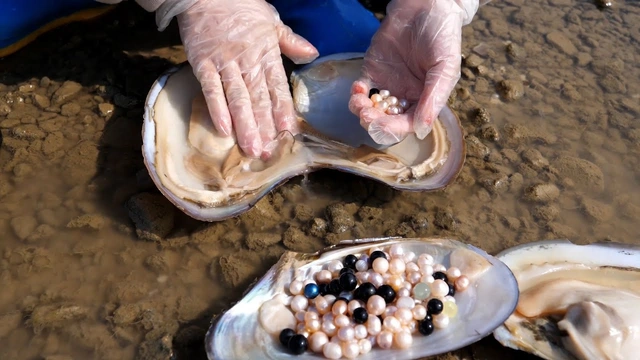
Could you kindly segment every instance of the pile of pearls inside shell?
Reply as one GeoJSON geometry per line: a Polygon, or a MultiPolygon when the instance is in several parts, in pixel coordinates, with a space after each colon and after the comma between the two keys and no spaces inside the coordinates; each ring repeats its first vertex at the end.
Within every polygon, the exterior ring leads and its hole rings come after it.
{"type": "Polygon", "coordinates": [[[365,253],[348,255],[342,260],[332,260],[308,279],[298,275],[285,290],[290,294],[285,303],[295,315],[297,324],[295,329],[282,329],[279,340],[292,354],[301,354],[309,350],[330,359],[346,358],[351,359],[369,352],[375,347],[383,349],[406,349],[412,345],[414,335],[429,336],[437,329],[446,328],[458,312],[454,295],[469,288],[470,281],[458,268],[436,263],[430,254],[417,254],[405,250],[399,243],[383,248],[373,248],[365,253]]]}
{"type": "Polygon", "coordinates": [[[384,111],[389,115],[396,115],[404,113],[410,105],[406,99],[400,99],[395,96],[391,95],[389,90],[379,90],[374,88],[369,91],[369,97],[373,104],[374,108],[378,108],[384,111]]]}

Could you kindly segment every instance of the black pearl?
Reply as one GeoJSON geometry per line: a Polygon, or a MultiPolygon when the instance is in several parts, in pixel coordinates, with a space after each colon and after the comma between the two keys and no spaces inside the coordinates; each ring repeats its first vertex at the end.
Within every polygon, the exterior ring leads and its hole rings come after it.
{"type": "Polygon", "coordinates": [[[386,255],[381,251],[375,251],[373,252],[372,252],[369,258],[369,266],[371,267],[375,259],[376,259],[381,257],[387,259],[386,255]]]}
{"type": "Polygon", "coordinates": [[[327,291],[328,293],[333,295],[338,296],[339,294],[342,290],[339,279],[334,279],[328,284],[327,289],[327,291]]]}
{"type": "Polygon", "coordinates": [[[354,298],[358,300],[360,300],[364,302],[367,302],[370,297],[376,294],[376,290],[375,286],[371,283],[370,282],[366,282],[361,285],[355,290],[354,294],[354,298]]]}
{"type": "Polygon", "coordinates": [[[375,88],[371,88],[369,92],[369,97],[373,96],[371,95],[377,94],[379,93],[379,89],[375,88]]]}
{"type": "Polygon", "coordinates": [[[431,320],[423,319],[425,320],[420,321],[418,325],[418,329],[421,334],[425,336],[432,334],[434,330],[434,326],[431,320]]]}
{"type": "Polygon", "coordinates": [[[288,345],[288,349],[289,349],[291,353],[298,355],[299,355],[305,352],[308,348],[308,342],[307,338],[303,335],[299,334],[296,334],[290,338],[288,345]]]}
{"type": "Polygon", "coordinates": [[[427,305],[427,309],[429,314],[436,315],[440,314],[443,310],[443,303],[441,300],[437,299],[430,299],[427,305]]]}
{"type": "Polygon", "coordinates": [[[345,268],[349,268],[350,269],[355,270],[355,265],[358,260],[358,259],[355,255],[349,254],[351,255],[347,255],[343,261],[343,264],[345,268]]]}
{"type": "Polygon", "coordinates": [[[356,308],[353,312],[353,318],[354,322],[358,324],[362,324],[366,322],[368,319],[368,313],[365,307],[358,307],[360,308],[356,308]]]}
{"type": "Polygon", "coordinates": [[[391,286],[387,285],[382,285],[377,289],[376,294],[380,296],[384,299],[387,304],[391,302],[395,299],[396,295],[395,291],[391,286]]]}
{"type": "Polygon", "coordinates": [[[448,282],[448,279],[446,274],[442,272],[438,271],[433,274],[433,278],[436,280],[443,280],[444,282],[448,282]]]}
{"type": "Polygon", "coordinates": [[[324,283],[320,283],[322,284],[318,284],[319,290],[320,295],[322,296],[327,295],[328,291],[328,284],[324,283]]]}
{"type": "Polygon", "coordinates": [[[287,329],[282,330],[279,336],[279,339],[280,343],[286,347],[288,347],[289,340],[296,334],[294,330],[290,328],[285,328],[287,329]]]}
{"type": "Polygon", "coordinates": [[[355,289],[357,285],[357,279],[355,275],[351,272],[347,272],[340,276],[339,282],[343,290],[347,291],[351,291],[355,289]]]}
{"type": "Polygon", "coordinates": [[[454,296],[455,294],[455,288],[453,284],[448,284],[449,288],[448,296],[449,295],[450,296],[454,296]]]}
{"type": "Polygon", "coordinates": [[[340,276],[346,273],[354,273],[354,271],[352,269],[345,267],[341,269],[339,273],[340,276]]]}
{"type": "Polygon", "coordinates": [[[426,321],[429,320],[427,321],[432,322],[432,315],[428,313],[424,320],[426,321]]]}

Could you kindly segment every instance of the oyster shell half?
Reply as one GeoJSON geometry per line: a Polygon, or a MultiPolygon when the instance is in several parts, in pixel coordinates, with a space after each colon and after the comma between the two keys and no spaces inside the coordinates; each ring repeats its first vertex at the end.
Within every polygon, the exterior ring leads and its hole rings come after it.
{"type": "Polygon", "coordinates": [[[429,336],[414,335],[412,347],[403,350],[395,349],[384,350],[375,348],[370,352],[356,358],[361,359],[415,359],[455,350],[475,342],[488,335],[512,313],[518,298],[517,284],[511,271],[502,263],[482,250],[455,240],[432,238],[384,238],[375,239],[348,240],[314,254],[285,252],[277,263],[231,308],[214,319],[205,339],[206,350],[209,359],[323,359],[322,355],[309,352],[299,355],[291,355],[278,343],[278,334],[293,315],[281,302],[291,282],[297,276],[309,278],[331,260],[342,259],[349,254],[358,254],[372,248],[401,244],[405,251],[412,251],[417,254],[428,253],[433,256],[436,263],[441,263],[447,267],[456,266],[471,280],[469,288],[456,294],[458,314],[445,329],[439,329],[429,336]]]}
{"type": "Polygon", "coordinates": [[[519,282],[520,298],[516,311],[494,333],[494,337],[505,346],[534,354],[539,357],[550,360],[589,359],[637,359],[640,351],[640,247],[626,244],[606,243],[597,243],[589,245],[576,245],[566,240],[549,240],[522,245],[503,251],[496,256],[510,267],[519,282]]]}
{"type": "Polygon", "coordinates": [[[267,161],[245,157],[232,137],[220,137],[211,122],[200,86],[188,64],[172,69],[160,77],[152,87],[146,101],[143,131],[143,157],[150,175],[157,187],[173,204],[192,217],[204,221],[217,221],[237,215],[247,210],[272,189],[292,177],[322,168],[335,169],[374,179],[400,190],[429,191],[443,188],[457,176],[464,162],[465,148],[461,126],[457,117],[448,107],[444,108],[430,135],[420,141],[412,134],[399,143],[384,149],[373,142],[367,133],[359,124],[359,119],[349,112],[348,105],[351,84],[359,76],[362,63],[362,54],[339,54],[317,60],[291,75],[294,102],[299,115],[300,134],[281,133],[273,156],[267,161]]]}

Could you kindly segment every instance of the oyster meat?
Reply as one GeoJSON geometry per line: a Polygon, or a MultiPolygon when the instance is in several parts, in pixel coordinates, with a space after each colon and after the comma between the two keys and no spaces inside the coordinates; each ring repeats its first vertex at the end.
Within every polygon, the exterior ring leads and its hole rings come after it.
{"type": "Polygon", "coordinates": [[[374,248],[386,248],[398,243],[406,252],[411,251],[416,254],[429,253],[436,263],[440,263],[447,267],[456,267],[471,280],[468,288],[455,294],[458,313],[444,329],[437,329],[430,336],[414,335],[412,345],[406,349],[382,349],[374,347],[369,353],[359,355],[357,359],[416,359],[455,350],[475,342],[488,335],[512,313],[518,300],[517,284],[513,275],[506,265],[478,248],[449,239],[407,238],[408,239],[386,238],[352,240],[346,241],[314,254],[285,252],[277,263],[232,307],[214,319],[205,339],[206,351],[209,359],[323,359],[322,354],[306,352],[301,355],[291,355],[278,341],[280,331],[295,325],[294,313],[285,305],[289,287],[293,279],[310,278],[332,260],[342,261],[349,254],[357,255],[374,248]]]}
{"type": "Polygon", "coordinates": [[[516,310],[494,333],[494,337],[504,346],[528,352],[544,359],[554,360],[639,359],[640,350],[640,247],[626,244],[608,243],[597,243],[589,245],[576,245],[566,240],[550,240],[521,245],[505,251],[497,255],[513,272],[518,280],[520,297],[516,310]]]}
{"type": "Polygon", "coordinates": [[[421,141],[412,134],[398,144],[385,148],[375,143],[348,108],[351,84],[359,76],[363,55],[348,53],[321,58],[291,74],[292,92],[297,113],[300,133],[294,136],[287,132],[281,133],[272,157],[267,160],[247,158],[241,151],[234,138],[219,136],[211,122],[200,86],[188,64],[170,70],[155,82],[146,101],[143,130],[143,156],[150,175],[157,187],[173,204],[192,217],[204,221],[217,221],[237,215],[247,210],[272,189],[292,177],[322,168],[339,170],[374,179],[400,190],[429,191],[443,188],[457,176],[464,162],[465,152],[462,129],[457,117],[447,106],[443,109],[430,134],[421,141]]]}

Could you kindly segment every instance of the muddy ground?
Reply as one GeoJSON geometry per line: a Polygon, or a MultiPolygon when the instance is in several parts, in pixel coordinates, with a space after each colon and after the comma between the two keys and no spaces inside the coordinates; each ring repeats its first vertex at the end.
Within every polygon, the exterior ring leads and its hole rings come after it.
{"type": "MultiPolygon", "coordinates": [[[[155,189],[142,162],[140,134],[144,97],[159,73],[184,59],[175,25],[163,33],[156,32],[153,16],[128,3],[97,21],[67,26],[45,35],[22,51],[0,61],[0,126],[3,142],[0,151],[0,359],[170,359],[204,359],[203,337],[211,317],[239,298],[246,286],[275,262],[284,250],[311,251],[343,239],[370,236],[449,236],[474,244],[494,254],[507,247],[541,239],[567,238],[581,244],[604,240],[638,244],[640,212],[640,122],[640,7],[637,2],[614,0],[612,8],[602,11],[590,0],[498,0],[482,8],[463,34],[463,75],[449,102],[463,122],[469,154],[462,172],[447,190],[434,193],[403,193],[355,176],[324,171],[291,180],[264,198],[254,209],[232,220],[211,224],[194,221],[172,207],[155,189]]],[[[491,337],[473,346],[439,358],[486,359],[524,358],[523,354],[501,348],[491,337]]]]}

